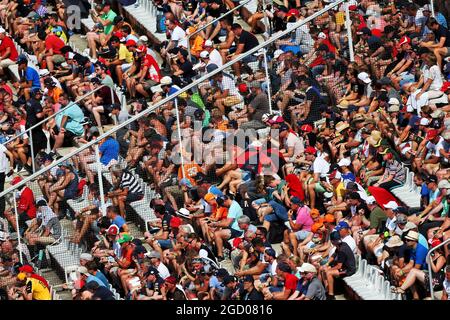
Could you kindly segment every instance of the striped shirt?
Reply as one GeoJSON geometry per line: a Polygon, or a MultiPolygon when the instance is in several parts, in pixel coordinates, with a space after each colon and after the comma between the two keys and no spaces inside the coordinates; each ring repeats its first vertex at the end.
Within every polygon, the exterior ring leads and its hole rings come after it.
{"type": "Polygon", "coordinates": [[[126,171],[123,171],[121,178],[121,182],[120,183],[119,188],[123,189],[128,188],[128,193],[133,194],[142,194],[143,190],[137,178],[135,177],[130,173],[126,171]]]}

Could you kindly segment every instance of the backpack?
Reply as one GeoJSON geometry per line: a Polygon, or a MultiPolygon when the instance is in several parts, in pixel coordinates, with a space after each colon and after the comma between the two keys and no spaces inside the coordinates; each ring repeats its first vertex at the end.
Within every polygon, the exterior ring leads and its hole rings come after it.
{"type": "Polygon", "coordinates": [[[285,224],[281,222],[277,221],[270,223],[270,226],[267,238],[270,244],[281,243],[283,240],[284,231],[286,228],[285,224]]]}

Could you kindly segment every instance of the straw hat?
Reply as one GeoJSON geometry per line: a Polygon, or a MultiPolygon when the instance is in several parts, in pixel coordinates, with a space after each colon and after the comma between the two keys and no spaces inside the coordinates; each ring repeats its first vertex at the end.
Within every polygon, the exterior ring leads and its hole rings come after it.
{"type": "Polygon", "coordinates": [[[337,133],[339,133],[344,130],[350,127],[350,125],[346,122],[342,121],[337,123],[335,129],[337,133]]]}
{"type": "Polygon", "coordinates": [[[348,109],[349,103],[347,100],[343,100],[339,105],[337,105],[338,108],[343,109],[348,109]]]}
{"type": "Polygon", "coordinates": [[[367,138],[367,140],[371,146],[378,147],[381,143],[382,138],[381,136],[381,132],[376,130],[374,130],[373,132],[372,130],[370,137],[367,138]]]}
{"type": "Polygon", "coordinates": [[[399,236],[395,235],[394,234],[385,245],[390,248],[399,247],[403,245],[403,242],[399,236]]]}

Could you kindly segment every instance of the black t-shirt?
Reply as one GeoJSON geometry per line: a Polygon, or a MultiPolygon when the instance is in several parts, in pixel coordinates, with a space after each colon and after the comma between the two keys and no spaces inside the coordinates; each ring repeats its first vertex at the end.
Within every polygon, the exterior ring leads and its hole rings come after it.
{"type": "Polygon", "coordinates": [[[180,68],[183,72],[183,77],[187,78],[191,78],[195,76],[196,74],[197,73],[193,70],[193,66],[191,62],[187,60],[185,60],[184,63],[180,63],[179,66],[180,68]]]}
{"type": "Polygon", "coordinates": [[[39,122],[37,116],[37,114],[42,112],[43,110],[42,106],[39,101],[38,102],[35,98],[28,100],[25,107],[27,115],[26,126],[26,128],[29,128],[39,122]]]}
{"type": "Polygon", "coordinates": [[[170,232],[170,222],[172,218],[173,217],[169,214],[167,213],[163,216],[162,221],[162,230],[165,232],[170,232]]]}
{"type": "Polygon", "coordinates": [[[321,114],[319,110],[321,103],[321,99],[320,95],[317,91],[317,90],[312,87],[309,87],[306,91],[306,100],[311,102],[310,110],[306,120],[304,121],[307,123],[311,123],[315,121],[317,121],[321,118],[321,114]]]}
{"type": "Polygon", "coordinates": [[[444,45],[444,47],[450,47],[450,31],[441,25],[439,25],[439,28],[435,31],[433,31],[434,34],[437,42],[440,42],[440,39],[443,37],[447,38],[446,39],[444,45]]]}
{"type": "Polygon", "coordinates": [[[355,257],[351,249],[347,243],[343,242],[341,242],[340,246],[336,248],[336,251],[334,255],[336,263],[342,263],[342,271],[346,271],[346,275],[349,276],[355,273],[356,269],[356,264],[355,257]]]}
{"type": "Polygon", "coordinates": [[[155,281],[156,282],[152,282],[148,281],[146,287],[150,290],[152,290],[160,294],[161,294],[161,288],[163,285],[165,281],[159,276],[158,275],[155,281]]]}
{"type": "Polygon", "coordinates": [[[249,292],[245,292],[242,298],[242,300],[264,300],[264,298],[263,294],[254,288],[249,292]]]}
{"type": "Polygon", "coordinates": [[[101,286],[97,288],[96,291],[92,297],[92,300],[115,300],[113,293],[107,288],[103,286],[101,286]]]}
{"type": "Polygon", "coordinates": [[[186,300],[186,296],[185,295],[180,289],[177,288],[176,287],[174,292],[168,291],[167,290],[166,296],[168,300],[186,300]]]}
{"type": "Polygon", "coordinates": [[[209,6],[207,8],[207,15],[213,17],[213,18],[217,18],[221,16],[228,11],[226,8],[226,6],[222,4],[216,9],[214,9],[209,6]]]}
{"type": "Polygon", "coordinates": [[[247,31],[243,30],[239,38],[239,44],[244,44],[244,47],[243,52],[246,52],[258,46],[259,42],[257,38],[254,35],[247,31]]]}

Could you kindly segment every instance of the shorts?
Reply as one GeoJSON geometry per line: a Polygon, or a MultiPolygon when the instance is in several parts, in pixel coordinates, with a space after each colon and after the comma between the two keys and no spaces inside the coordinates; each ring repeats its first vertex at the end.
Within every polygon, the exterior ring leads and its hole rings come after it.
{"type": "Polygon", "coordinates": [[[66,62],[66,61],[65,57],[59,54],[56,54],[52,56],[52,61],[57,64],[60,64],[66,62]]]}
{"type": "Polygon", "coordinates": [[[325,193],[326,191],[326,190],[319,181],[318,183],[316,183],[315,187],[315,191],[319,193],[325,193]]]}
{"type": "Polygon", "coordinates": [[[15,64],[17,62],[11,61],[13,60],[6,58],[8,59],[1,60],[0,63],[0,68],[6,68],[11,65],[15,64]]]}
{"type": "Polygon", "coordinates": [[[157,240],[159,244],[163,251],[164,250],[170,249],[174,246],[172,246],[172,241],[170,240],[157,240]]]}
{"type": "Polygon", "coordinates": [[[415,76],[412,74],[405,72],[401,74],[402,78],[399,83],[400,87],[401,87],[407,84],[413,83],[415,80],[415,76]]]}
{"type": "Polygon", "coordinates": [[[260,205],[267,202],[266,199],[262,198],[259,199],[255,200],[254,199],[253,204],[257,205],[260,205]]]}
{"type": "Polygon", "coordinates": [[[229,96],[225,98],[224,98],[223,102],[226,107],[231,107],[238,104],[242,101],[241,97],[237,96],[229,96]]]}
{"type": "Polygon", "coordinates": [[[301,230],[296,232],[295,233],[296,239],[300,241],[306,239],[311,232],[306,230],[301,230]]]}
{"type": "Polygon", "coordinates": [[[250,55],[242,59],[243,64],[244,63],[248,63],[257,61],[258,58],[257,57],[253,55],[250,55]]]}
{"type": "Polygon", "coordinates": [[[242,236],[243,232],[244,231],[239,231],[232,228],[229,229],[231,232],[230,240],[231,239],[237,238],[242,236]]]}
{"type": "Polygon", "coordinates": [[[141,193],[135,194],[137,193],[128,193],[126,198],[126,202],[130,203],[133,202],[141,200],[143,198],[143,194],[141,193]]]}
{"type": "Polygon", "coordinates": [[[124,72],[130,69],[133,64],[134,63],[125,63],[121,65],[121,68],[123,72],[124,72]]]}
{"type": "MultiPolygon", "coordinates": [[[[74,138],[78,136],[76,135],[70,131],[66,129],[64,136],[63,147],[69,147],[73,146],[74,138]]],[[[54,129],[56,135],[59,134],[59,130],[56,126],[54,129]]]]}
{"type": "Polygon", "coordinates": [[[68,200],[76,198],[77,194],[76,190],[75,192],[71,190],[64,190],[64,199],[67,200],[68,200]]]}
{"type": "Polygon", "coordinates": [[[156,83],[158,82],[156,82],[152,80],[147,80],[142,84],[145,90],[147,91],[151,90],[152,87],[158,84],[156,83]]]}

